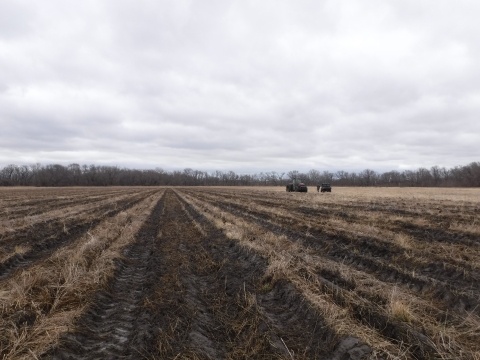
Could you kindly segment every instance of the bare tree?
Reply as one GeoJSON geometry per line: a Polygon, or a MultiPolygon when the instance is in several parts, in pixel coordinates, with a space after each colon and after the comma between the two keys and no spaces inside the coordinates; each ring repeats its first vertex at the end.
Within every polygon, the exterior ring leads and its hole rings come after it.
{"type": "Polygon", "coordinates": [[[218,170],[210,173],[187,168],[182,171],[166,171],[158,167],[153,170],[122,169],[115,166],[102,166],[71,164],[67,166],[56,164],[43,166],[38,163],[31,166],[10,164],[0,169],[0,186],[92,186],[131,185],[153,186],[158,185],[226,185],[230,186],[239,185],[247,186],[256,185],[282,185],[282,180],[295,178],[303,180],[308,186],[322,182],[329,182],[336,186],[461,186],[480,187],[480,162],[474,162],[464,166],[458,166],[448,169],[435,166],[430,169],[422,168],[415,170],[391,171],[381,174],[369,169],[364,170],[358,173],[352,172],[338,171],[334,174],[328,171],[320,172],[314,168],[307,173],[301,173],[297,170],[280,173],[273,171],[255,174],[238,174],[232,171],[224,172],[218,170]]]}

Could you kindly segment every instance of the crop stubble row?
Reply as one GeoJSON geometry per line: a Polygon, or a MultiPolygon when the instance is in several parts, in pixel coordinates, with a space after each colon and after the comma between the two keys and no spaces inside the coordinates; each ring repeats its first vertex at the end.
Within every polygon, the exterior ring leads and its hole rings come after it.
{"type": "MultiPolygon", "coordinates": [[[[148,358],[287,358],[318,358],[339,359],[347,354],[359,358],[363,355],[373,358],[478,358],[478,314],[474,311],[478,303],[478,295],[465,279],[445,278],[445,274],[437,271],[415,275],[398,261],[393,264],[391,252],[399,252],[399,247],[390,248],[377,239],[353,236],[340,232],[335,236],[307,216],[321,213],[317,206],[312,206],[298,197],[289,204],[273,193],[263,195],[249,191],[224,191],[220,194],[211,191],[185,188],[173,191],[168,188],[163,195],[150,193],[149,215],[131,238],[115,251],[109,266],[111,273],[78,302],[74,314],[56,337],[21,350],[2,349],[2,354],[16,354],[11,358],[28,358],[31,350],[38,358],[67,358],[71,356],[89,358],[137,358],[141,356],[148,358]],[[274,214],[267,207],[288,210],[274,214]]],[[[39,268],[49,263],[47,256],[53,257],[65,247],[85,246],[87,235],[79,235],[32,262],[39,268]]],[[[27,321],[17,322],[18,330],[27,332],[39,323],[27,317],[27,321]]],[[[108,229],[108,218],[95,223],[108,229]]],[[[7,276],[20,278],[18,270],[7,276]]],[[[348,206],[337,210],[349,214],[348,206]]],[[[9,312],[8,321],[14,321],[16,317],[9,312]]],[[[126,202],[123,211],[135,204],[126,202]]],[[[110,214],[116,220],[118,212],[110,214]]],[[[117,240],[109,240],[109,247],[117,240]]]]}
{"type": "Polygon", "coordinates": [[[72,218],[51,219],[50,221],[37,223],[32,226],[25,228],[2,237],[0,244],[0,249],[4,254],[0,263],[0,280],[6,278],[12,273],[32,263],[50,255],[57,249],[70,243],[81,237],[94,227],[100,223],[103,219],[112,217],[137,203],[150,194],[147,192],[121,198],[113,204],[107,203],[96,207],[94,204],[79,216],[72,218]]]}
{"type": "Polygon", "coordinates": [[[336,245],[355,247],[360,256],[364,255],[378,261],[383,261],[384,267],[391,263],[410,270],[420,276],[424,275],[429,278],[446,283],[450,286],[457,287],[464,291],[478,291],[480,284],[480,253],[474,250],[480,249],[480,238],[472,234],[461,235],[458,231],[452,231],[443,236],[432,236],[430,231],[425,228],[417,237],[403,236],[409,240],[407,244],[397,243],[394,238],[388,238],[389,235],[402,235],[402,228],[390,228],[384,219],[366,222],[366,226],[361,224],[367,219],[356,219],[339,225],[335,213],[329,214],[326,209],[319,214],[318,210],[300,206],[291,203],[287,205],[283,202],[269,203],[269,207],[257,205],[264,201],[255,197],[249,197],[245,201],[231,200],[211,194],[209,200],[225,209],[249,215],[254,221],[272,224],[278,224],[277,229],[281,232],[293,231],[307,238],[321,238],[321,240],[334,240],[336,245]],[[457,245],[458,237],[471,237],[470,246],[464,245],[457,245]],[[333,218],[333,225],[328,223],[333,218]],[[453,244],[444,244],[446,241],[453,244]],[[279,213],[279,209],[285,210],[279,213]]]}
{"type": "MultiPolygon", "coordinates": [[[[335,335],[322,325],[320,318],[303,303],[300,295],[292,285],[279,281],[270,291],[260,291],[262,275],[266,266],[266,259],[247,251],[232,240],[227,239],[224,234],[177,195],[168,190],[137,236],[137,240],[123,255],[128,259],[117,268],[116,275],[107,292],[98,293],[94,305],[80,321],[79,331],[67,336],[61,347],[53,352],[53,358],[66,358],[73,355],[88,358],[136,358],[140,355],[146,357],[169,358],[288,358],[289,352],[297,354],[297,358],[314,358],[325,354],[334,344],[335,335]]],[[[350,350],[357,343],[351,340],[350,350]]]]}
{"type": "MultiPolygon", "coordinates": [[[[44,213],[50,210],[54,210],[91,203],[94,201],[100,201],[120,195],[124,196],[129,194],[128,192],[118,190],[114,191],[104,192],[83,193],[79,192],[74,194],[69,193],[65,194],[60,193],[55,196],[45,196],[45,194],[37,199],[29,199],[22,202],[15,201],[14,203],[5,204],[1,204],[0,216],[7,218],[10,220],[18,218],[22,216],[31,216],[44,213]]],[[[136,191],[133,189],[132,193],[136,191]]]]}
{"type": "Polygon", "coordinates": [[[11,206],[0,215],[0,240],[2,240],[11,233],[24,229],[29,229],[35,224],[49,221],[55,219],[63,219],[71,217],[76,217],[83,213],[90,213],[94,212],[96,207],[112,204],[135,195],[144,192],[137,189],[128,191],[102,194],[96,194],[90,197],[88,192],[82,196],[81,194],[73,199],[69,200],[65,203],[62,197],[49,197],[46,195],[34,206],[25,213],[21,206],[11,206]]]}
{"type": "Polygon", "coordinates": [[[2,290],[0,294],[2,302],[0,326],[4,331],[0,336],[0,354],[5,358],[24,359],[31,358],[32,354],[37,357],[44,353],[57,343],[59,336],[70,329],[76,318],[83,312],[94,294],[98,289],[108,285],[115,267],[114,259],[121,257],[121,250],[134,240],[134,236],[160,196],[162,191],[151,190],[143,191],[142,197],[133,196],[129,202],[120,207],[113,208],[113,212],[99,214],[101,219],[85,233],[61,243],[51,255],[32,262],[21,270],[12,273],[0,283],[2,290]]]}
{"type": "MultiPolygon", "coordinates": [[[[257,192],[243,193],[237,197],[238,191],[233,190],[219,195],[211,191],[197,192],[189,191],[190,195],[218,207],[212,212],[230,214],[279,235],[286,235],[294,242],[298,242],[308,249],[313,249],[320,258],[342,264],[347,267],[340,272],[354,278],[354,283],[367,273],[377,281],[377,289],[371,291],[359,282],[356,286],[356,296],[351,297],[351,292],[344,288],[342,293],[350,295],[349,302],[335,294],[331,298],[349,310],[352,317],[375,328],[386,336],[394,339],[400,344],[409,344],[411,356],[439,356],[458,358],[460,353],[466,358],[478,356],[478,286],[471,283],[475,281],[475,272],[469,279],[462,274],[452,274],[448,271],[430,271],[425,275],[412,273],[409,262],[404,266],[401,261],[391,266],[393,252],[400,250],[393,245],[389,247],[376,239],[354,236],[345,233],[331,234],[321,225],[316,227],[298,208],[306,206],[304,200],[293,198],[289,204],[289,213],[278,213],[276,207],[259,209],[256,203],[264,197],[257,192]],[[393,298],[392,293],[397,297],[403,294],[401,305],[411,307],[400,322],[392,315],[392,306],[398,304],[393,298]]],[[[347,282],[340,278],[334,286],[330,285],[328,279],[323,279],[322,283],[338,292],[347,282]]],[[[429,253],[421,254],[427,258],[429,253]]],[[[476,272],[476,266],[471,266],[476,272]]],[[[476,248],[471,249],[474,253],[476,248]]]]}

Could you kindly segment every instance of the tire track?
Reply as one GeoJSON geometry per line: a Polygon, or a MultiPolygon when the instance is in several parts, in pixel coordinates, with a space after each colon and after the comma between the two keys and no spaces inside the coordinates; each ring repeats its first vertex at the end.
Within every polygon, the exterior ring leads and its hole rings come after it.
{"type": "MultiPolygon", "coordinates": [[[[307,293],[314,291],[316,297],[331,299],[322,303],[321,307],[328,309],[327,313],[333,323],[341,321],[335,317],[346,311],[357,320],[352,322],[351,318],[347,316],[342,319],[351,326],[350,331],[354,331],[357,335],[361,333],[373,340],[372,346],[379,342],[383,342],[387,350],[395,352],[393,342],[401,343],[408,339],[413,341],[408,342],[414,345],[412,351],[421,354],[435,354],[434,349],[426,345],[421,338],[421,334],[416,333],[411,327],[406,327],[387,318],[379,311],[378,307],[370,303],[353,291],[349,291],[348,287],[352,288],[352,284],[340,279],[337,283],[343,283],[347,285],[347,290],[333,284],[320,274],[313,274],[310,269],[305,268],[306,263],[296,257],[295,253],[302,250],[295,248],[288,248],[288,245],[281,241],[283,233],[276,239],[271,242],[262,239],[264,231],[260,229],[256,230],[256,226],[251,227],[242,225],[242,229],[237,230],[241,235],[240,241],[247,247],[249,242],[258,243],[254,248],[263,253],[277,253],[276,259],[280,260],[282,269],[291,268],[285,276],[291,281],[302,284],[303,291],[307,293]],[[286,251],[292,259],[284,261],[282,245],[287,245],[286,251]],[[357,327],[357,321],[364,324],[357,327]],[[382,337],[390,343],[386,344],[382,337]],[[356,308],[351,308],[356,305],[356,308]]],[[[224,217],[221,212],[217,213],[211,208],[203,208],[200,202],[200,207],[206,212],[223,219],[224,223],[237,222],[229,216],[224,217]]],[[[242,213],[235,213],[229,210],[236,217],[247,220],[247,215],[242,213]]],[[[322,275],[335,278],[335,274],[329,272],[322,275]]],[[[337,350],[342,347],[342,343],[338,345],[337,350]]],[[[267,286],[270,281],[267,277],[266,282],[267,286]]],[[[287,241],[295,242],[291,238],[287,241]]],[[[429,357],[419,356],[423,359],[429,357]]],[[[340,331],[345,334],[345,329],[340,331]]],[[[346,337],[351,340],[351,336],[346,337]]],[[[350,340],[343,339],[347,342],[350,340]]],[[[221,210],[226,210],[220,207],[221,210]]]]}
{"type": "MultiPolygon", "coordinates": [[[[315,218],[338,217],[352,223],[369,222],[371,214],[382,214],[398,215],[409,218],[404,220],[399,220],[379,222],[375,225],[383,229],[396,232],[400,231],[408,234],[416,238],[432,242],[451,244],[462,244],[466,246],[476,246],[480,245],[480,239],[477,235],[449,229],[451,222],[471,224],[474,217],[456,214],[455,206],[446,207],[441,202],[431,206],[439,210],[442,215],[419,210],[405,210],[396,208],[390,204],[364,202],[355,204],[350,203],[341,205],[335,204],[317,204],[317,208],[306,207],[301,203],[286,203],[284,199],[263,195],[259,197],[254,193],[236,193],[234,198],[273,208],[280,208],[290,212],[295,211],[301,216],[307,216],[315,218]],[[429,225],[415,225],[410,221],[419,217],[428,220],[429,225]],[[349,211],[344,211],[347,206],[349,211]]],[[[224,200],[233,199],[232,193],[222,193],[224,200]]],[[[476,208],[471,204],[469,214],[475,214],[476,208]]],[[[217,196],[220,194],[207,191],[203,191],[210,196],[217,196]]]]}
{"type": "MultiPolygon", "coordinates": [[[[356,350],[363,355],[371,350],[357,339],[351,338],[350,346],[345,339],[338,339],[334,331],[327,326],[324,320],[305,299],[297,288],[290,281],[282,280],[271,283],[265,283],[265,272],[269,260],[241,246],[234,240],[227,238],[226,235],[181,197],[182,205],[192,219],[199,224],[205,232],[205,241],[200,243],[198,248],[189,249],[190,253],[203,254],[203,261],[196,259],[195,263],[212,263],[209,270],[203,272],[193,269],[192,273],[208,284],[209,291],[200,292],[200,299],[206,304],[218,304],[214,306],[208,306],[216,323],[220,324],[218,334],[211,332],[211,336],[225,344],[226,355],[219,358],[260,358],[264,359],[281,358],[290,358],[294,353],[296,359],[328,358],[337,359],[332,353],[336,346],[338,356],[348,358],[347,352],[356,350]]],[[[208,334],[204,328],[204,337],[208,334]]],[[[188,279],[189,275],[181,278],[188,279]]]]}
{"type": "Polygon", "coordinates": [[[352,349],[360,349],[362,345],[345,346],[345,339],[341,340],[338,355],[332,355],[333,345],[340,340],[303,298],[293,284],[279,280],[271,289],[265,289],[261,281],[267,264],[266,260],[238,245],[171,190],[167,190],[136,237],[136,242],[124,252],[125,259],[118,262],[114,278],[108,288],[97,293],[91,307],[79,321],[76,331],[66,335],[58,348],[43,358],[56,359],[113,359],[166,358],[219,359],[253,358],[260,359],[287,359],[294,353],[296,359],[324,358],[331,355],[331,359],[339,359],[352,349]]]}
{"type": "Polygon", "coordinates": [[[3,291],[1,295],[0,320],[0,358],[13,360],[39,357],[54,346],[60,336],[68,331],[83,312],[95,293],[110,281],[115,269],[115,259],[121,258],[123,250],[135,240],[135,235],[143,224],[163,194],[161,189],[138,204],[101,223],[90,231],[88,235],[71,244],[60,249],[44,260],[14,275],[2,282],[3,291]]]}
{"type": "Polygon", "coordinates": [[[88,203],[93,204],[112,197],[117,194],[128,195],[133,195],[133,191],[130,193],[115,191],[117,192],[107,192],[99,194],[98,193],[92,194],[79,194],[75,196],[70,196],[67,198],[63,197],[59,198],[48,198],[44,197],[39,200],[28,200],[23,203],[17,204],[14,206],[0,212],[0,217],[8,216],[10,220],[23,216],[31,216],[46,212],[55,209],[65,208],[73,206],[83,205],[88,203]]]}
{"type": "MultiPolygon", "coordinates": [[[[106,218],[110,218],[140,202],[151,194],[149,193],[133,199],[126,199],[117,203],[117,206],[112,210],[108,210],[100,217],[95,217],[79,220],[74,219],[66,228],[65,223],[59,221],[50,224],[47,228],[42,224],[44,226],[29,231],[35,231],[29,237],[29,247],[27,252],[23,253],[16,253],[0,264],[0,281],[9,277],[16,271],[30,266],[36,262],[51,255],[54,251],[75,241],[85,235],[91,229],[97,225],[106,218]]],[[[103,206],[101,209],[95,209],[97,214],[102,210],[110,208],[111,204],[103,206]]]]}
{"type": "Polygon", "coordinates": [[[94,214],[99,213],[103,210],[108,210],[117,204],[126,200],[143,196],[147,192],[138,192],[131,194],[121,194],[117,197],[107,197],[96,198],[91,201],[84,201],[80,200],[72,205],[64,208],[60,208],[49,211],[44,211],[40,209],[41,216],[32,215],[21,218],[5,219],[1,221],[13,223],[14,229],[10,231],[3,229],[0,235],[0,246],[3,248],[11,247],[22,243],[22,241],[26,241],[31,234],[35,234],[43,228],[52,224],[61,223],[67,225],[67,222],[72,221],[72,218],[83,217],[94,214]],[[31,222],[30,226],[25,224],[31,222]]]}
{"type": "MultiPolygon", "coordinates": [[[[72,200],[66,201],[53,200],[46,202],[42,202],[37,205],[33,206],[29,206],[26,208],[15,208],[14,210],[8,211],[8,213],[1,215],[8,217],[9,220],[17,220],[22,217],[30,217],[48,212],[53,210],[66,209],[79,206],[88,204],[92,205],[96,203],[99,203],[107,199],[111,199],[113,194],[105,194],[101,196],[96,195],[89,197],[82,197],[76,198],[72,200]]],[[[132,195],[130,194],[121,194],[124,195],[132,195]]]]}
{"type": "Polygon", "coordinates": [[[123,259],[118,261],[114,277],[108,288],[98,292],[93,299],[93,304],[78,322],[76,331],[65,335],[61,341],[61,345],[43,358],[48,359],[108,359],[129,358],[136,359],[140,357],[139,352],[143,350],[131,346],[137,341],[145,320],[143,307],[146,294],[153,285],[153,281],[157,268],[153,250],[160,224],[160,220],[165,201],[164,195],[158,202],[145,222],[135,236],[135,243],[125,249],[123,259]]]}
{"type": "Polygon", "coordinates": [[[462,311],[477,311],[480,315],[480,307],[478,307],[478,300],[480,280],[477,269],[462,268],[443,263],[431,262],[420,266],[413,258],[404,260],[402,269],[393,263],[394,257],[404,253],[401,249],[397,249],[394,245],[388,246],[367,238],[353,239],[343,236],[330,236],[320,231],[303,227],[295,223],[295,219],[278,216],[274,218],[270,215],[259,211],[250,209],[246,206],[223,201],[216,199],[204,199],[197,194],[193,195],[213,204],[223,210],[244,218],[261,226],[279,235],[287,235],[295,241],[299,241],[312,248],[317,249],[332,259],[343,262],[360,270],[369,272],[377,276],[380,280],[388,282],[402,282],[420,294],[428,293],[434,290],[435,298],[448,302],[450,308],[462,311]],[[416,274],[412,275],[412,268],[416,274]],[[464,270],[471,271],[466,274],[464,270]]]}
{"type": "MultiPolygon", "coordinates": [[[[363,323],[369,327],[374,328],[387,338],[397,340],[399,344],[408,344],[410,348],[408,352],[417,358],[429,358],[439,356],[436,346],[432,342],[425,334],[429,336],[437,335],[438,323],[442,323],[453,328],[464,328],[464,321],[468,321],[469,314],[464,311],[460,306],[465,306],[465,302],[460,302],[455,309],[459,316],[455,316],[449,312],[448,307],[446,312],[430,307],[428,303],[424,303],[432,313],[428,316],[437,316],[436,320],[432,319],[426,329],[416,321],[397,321],[387,314],[390,298],[379,295],[362,288],[355,289],[355,283],[344,279],[338,274],[327,271],[321,271],[316,274],[310,270],[305,270],[304,278],[310,278],[309,282],[313,287],[316,281],[320,283],[322,293],[328,294],[336,303],[350,311],[357,321],[363,323]],[[412,322],[412,326],[406,322],[412,322]]],[[[212,207],[202,205],[203,199],[197,204],[199,208],[212,214],[224,222],[235,222],[229,213],[250,223],[256,224],[262,228],[267,229],[280,237],[287,236],[292,243],[299,242],[307,249],[317,249],[322,251],[317,255],[321,258],[330,259],[335,263],[353,265],[345,259],[349,254],[348,249],[340,248],[342,256],[336,258],[331,256],[332,244],[318,244],[319,239],[312,236],[306,236],[304,232],[296,232],[275,224],[278,219],[268,219],[272,222],[249,215],[245,209],[237,209],[229,204],[218,203],[210,199],[205,204],[211,203],[217,205],[220,211],[216,211],[212,207]]],[[[247,231],[245,241],[260,241],[256,238],[262,231],[256,234],[255,229],[249,236],[247,231]]],[[[430,295],[420,291],[418,295],[426,295],[427,301],[432,301],[430,295]]],[[[202,198],[192,192],[187,192],[195,198],[202,198]]],[[[472,343],[466,343],[465,351],[472,346],[472,343]]],[[[366,270],[363,266],[356,269],[362,272],[366,270]]],[[[468,342],[468,336],[458,340],[468,342]]],[[[289,250],[295,260],[294,250],[289,250]]],[[[385,282],[393,282],[388,277],[385,282]]],[[[434,288],[437,284],[429,284],[434,288]]]]}

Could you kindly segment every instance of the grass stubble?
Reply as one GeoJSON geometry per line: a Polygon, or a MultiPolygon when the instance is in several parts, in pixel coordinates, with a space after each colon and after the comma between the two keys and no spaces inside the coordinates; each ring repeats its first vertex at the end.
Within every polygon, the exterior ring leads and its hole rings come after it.
{"type": "Polygon", "coordinates": [[[113,275],[115,267],[114,260],[121,257],[122,250],[134,240],[134,236],[160,197],[157,193],[113,217],[103,221],[75,243],[58,250],[48,258],[24,270],[18,271],[11,277],[0,282],[0,326],[2,330],[0,337],[1,356],[6,359],[26,359],[37,358],[57,345],[59,339],[62,334],[75,329],[75,322],[88,306],[95,292],[106,285],[113,275]]]}
{"type": "MultiPolygon", "coordinates": [[[[456,313],[437,307],[435,302],[421,297],[407,288],[379,280],[375,277],[346,265],[323,257],[319,253],[287,238],[270,232],[258,225],[214,206],[207,199],[213,200],[217,197],[236,202],[236,197],[231,195],[234,190],[217,195],[209,191],[209,198],[200,196],[200,200],[190,191],[186,198],[190,203],[242,245],[268,257],[270,263],[266,276],[269,280],[288,279],[300,289],[308,301],[315,306],[330,326],[340,334],[354,335],[371,345],[376,353],[391,359],[415,357],[453,359],[459,358],[478,359],[480,355],[478,340],[480,336],[480,320],[474,312],[467,311],[456,313]],[[333,273],[353,284],[351,289],[339,287],[318,275],[323,273],[333,273]],[[388,333],[382,332],[381,326],[392,326],[399,337],[391,339],[388,333]],[[364,318],[373,316],[384,320],[369,321],[364,318]]],[[[392,232],[385,238],[408,251],[424,246],[419,239],[413,239],[406,234],[392,232]]],[[[382,223],[376,228],[377,223],[371,220],[367,226],[360,224],[348,231],[354,236],[357,231],[363,235],[367,232],[384,242],[382,223]]],[[[282,209],[280,215],[275,207],[264,207],[263,212],[285,216],[291,214],[282,209]]],[[[325,229],[326,233],[339,232],[335,218],[325,229]]],[[[243,195],[250,200],[262,197],[251,191],[243,195]]],[[[258,210],[259,206],[250,201],[250,206],[258,210]]],[[[445,254],[452,251],[452,247],[446,248],[445,254]]],[[[475,260],[479,255],[473,251],[475,260]]],[[[293,210],[297,205],[293,199],[293,210]]]]}
{"type": "MultiPolygon", "coordinates": [[[[456,274],[463,269],[463,275],[452,291],[462,293],[461,284],[475,283],[480,261],[480,227],[480,192],[475,189],[335,189],[333,194],[286,194],[282,188],[253,189],[249,188],[184,188],[177,192],[185,202],[242,247],[269,260],[259,289],[246,289],[238,298],[239,317],[225,320],[226,324],[244,337],[240,346],[231,347],[230,359],[253,355],[265,348],[261,341],[269,341],[255,332],[262,320],[262,309],[258,306],[255,291],[266,292],[274,288],[276,283],[283,281],[293,284],[306,301],[339,336],[356,336],[372,347],[371,358],[405,359],[416,358],[463,359],[480,360],[480,321],[477,309],[452,308],[435,295],[435,288],[418,291],[394,280],[384,281],[375,274],[327,256],[316,248],[307,247],[301,239],[312,239],[314,231],[330,236],[348,239],[350,247],[343,245],[345,253],[363,251],[355,248],[355,242],[365,238],[395,252],[396,256],[388,258],[392,265],[403,269],[405,263],[418,265],[420,270],[440,261],[444,268],[456,274]],[[258,214],[265,221],[290,229],[284,235],[272,232],[254,220],[258,214]],[[253,211],[250,217],[216,206],[217,202],[236,205],[253,211]],[[300,235],[293,240],[289,234],[293,232],[300,235]],[[308,211],[316,211],[316,216],[310,216],[308,211]]],[[[0,283],[0,356],[7,359],[37,359],[57,345],[61,335],[75,330],[75,322],[90,304],[93,294],[106,285],[113,275],[116,262],[124,248],[134,240],[134,236],[159,199],[160,192],[129,209],[103,221],[76,242],[58,250],[48,258],[14,274],[0,283]]],[[[18,229],[51,218],[61,218],[63,211],[53,209],[44,217],[8,218],[8,210],[0,220],[0,231],[7,235],[18,229]]],[[[0,201],[15,213],[15,201],[23,201],[27,207],[30,194],[18,190],[0,193],[0,201]]],[[[210,268],[217,271],[226,265],[199,252],[194,255],[200,273],[210,268]]],[[[196,229],[199,239],[207,235],[208,229],[191,217],[182,204],[183,212],[196,229]]],[[[28,245],[19,244],[10,252],[0,253],[1,261],[28,251],[28,245]]],[[[85,204],[77,209],[73,206],[62,215],[76,218],[93,205],[85,204]]],[[[158,343],[160,353],[168,353],[170,343],[176,340],[166,338],[158,343]]],[[[287,343],[277,342],[286,349],[280,358],[295,358],[287,343]]],[[[221,315],[223,296],[219,292],[216,305],[221,315]]],[[[188,358],[197,358],[199,354],[193,351],[182,353],[188,358]]],[[[441,277],[427,280],[449,286],[441,277]]],[[[412,268],[412,278],[426,278],[412,268]]],[[[171,273],[173,283],[182,284],[182,280],[171,273]]],[[[30,189],[30,193],[41,199],[44,195],[30,189]]],[[[74,190],[75,197],[82,192],[74,190]]]]}

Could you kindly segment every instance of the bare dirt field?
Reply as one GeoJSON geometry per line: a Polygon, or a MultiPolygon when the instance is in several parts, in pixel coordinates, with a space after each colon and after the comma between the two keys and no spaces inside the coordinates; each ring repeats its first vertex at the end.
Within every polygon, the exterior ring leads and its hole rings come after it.
{"type": "Polygon", "coordinates": [[[181,187],[171,188],[110,187],[106,188],[0,188],[0,359],[281,359],[480,359],[480,189],[402,188],[334,188],[332,193],[319,194],[311,186],[308,193],[286,193],[284,187],[181,187]]]}

